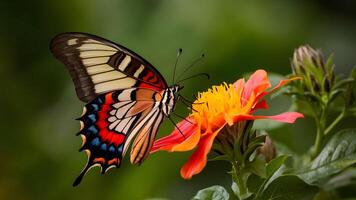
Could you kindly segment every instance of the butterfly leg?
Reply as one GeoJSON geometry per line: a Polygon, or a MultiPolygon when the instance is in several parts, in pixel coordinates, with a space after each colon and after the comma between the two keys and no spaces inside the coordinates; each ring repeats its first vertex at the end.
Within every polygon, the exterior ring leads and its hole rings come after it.
{"type": "Polygon", "coordinates": [[[179,115],[176,113],[172,112],[172,114],[176,115],[175,116],[188,122],[191,124],[192,124],[194,123],[190,121],[180,115],[179,115]]]}
{"type": "Polygon", "coordinates": [[[167,117],[175,127],[180,133],[185,140],[186,138],[186,136],[184,134],[176,124],[171,118],[172,117],[168,116],[167,117]]]}
{"type": "Polygon", "coordinates": [[[180,99],[182,103],[192,110],[196,112],[197,112],[192,106],[193,103],[189,102],[191,101],[186,101],[186,99],[184,97],[180,96],[178,96],[183,98],[179,99],[179,101],[180,99]]]}

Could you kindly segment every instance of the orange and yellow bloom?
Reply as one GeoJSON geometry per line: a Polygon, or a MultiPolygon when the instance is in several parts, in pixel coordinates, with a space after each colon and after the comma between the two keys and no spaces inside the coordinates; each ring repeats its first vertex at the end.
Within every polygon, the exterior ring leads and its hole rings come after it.
{"type": "Polygon", "coordinates": [[[233,84],[228,84],[224,83],[219,86],[214,86],[207,91],[199,94],[197,99],[193,105],[193,113],[176,125],[181,130],[179,131],[176,129],[168,136],[158,139],[153,146],[151,152],[162,150],[171,152],[176,151],[189,151],[196,148],[195,152],[191,156],[188,161],[181,169],[181,176],[186,179],[190,179],[192,176],[201,172],[205,166],[207,161],[207,156],[211,149],[215,138],[223,127],[227,126],[231,126],[237,122],[246,120],[269,119],[286,123],[294,123],[297,118],[304,118],[302,114],[295,112],[287,112],[272,116],[252,115],[257,109],[267,109],[267,105],[263,97],[292,80],[298,78],[294,78],[280,81],[278,85],[270,90],[271,85],[265,70],[258,70],[252,74],[247,82],[243,79],[239,79],[233,84]],[[181,134],[180,131],[184,133],[184,138],[181,134]]]}

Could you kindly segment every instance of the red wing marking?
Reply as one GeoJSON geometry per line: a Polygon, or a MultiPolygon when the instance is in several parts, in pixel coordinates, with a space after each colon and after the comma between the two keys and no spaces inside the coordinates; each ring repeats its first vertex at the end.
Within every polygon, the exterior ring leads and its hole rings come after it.
{"type": "Polygon", "coordinates": [[[98,111],[98,120],[96,123],[97,126],[100,130],[99,135],[102,141],[103,142],[107,143],[109,145],[113,144],[117,147],[121,144],[122,144],[125,138],[126,137],[122,134],[118,134],[117,132],[109,130],[108,128],[110,124],[109,124],[107,120],[109,116],[109,112],[113,109],[111,107],[114,102],[113,98],[112,97],[112,93],[109,93],[105,95],[105,102],[100,111],[98,111]]]}

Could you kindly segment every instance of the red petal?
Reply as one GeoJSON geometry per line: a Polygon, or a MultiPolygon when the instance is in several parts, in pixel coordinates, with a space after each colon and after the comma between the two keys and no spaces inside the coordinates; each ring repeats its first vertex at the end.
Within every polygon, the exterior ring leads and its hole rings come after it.
{"type": "Polygon", "coordinates": [[[300,113],[296,112],[286,112],[284,113],[272,116],[261,116],[243,115],[238,115],[234,117],[234,121],[252,120],[261,119],[269,119],[281,122],[288,123],[293,123],[299,118],[304,118],[304,115],[300,113]]]}
{"type": "Polygon", "coordinates": [[[242,95],[243,99],[247,99],[251,98],[252,95],[258,96],[262,93],[268,88],[271,87],[270,81],[269,80],[267,76],[267,72],[264,70],[257,70],[252,74],[247,82],[246,82],[244,90],[242,95]]]}
{"type": "Polygon", "coordinates": [[[192,149],[195,147],[199,140],[199,133],[197,133],[197,126],[192,119],[193,118],[188,117],[184,120],[178,123],[177,126],[181,131],[181,132],[176,128],[170,135],[166,136],[155,141],[152,148],[151,149],[151,153],[153,153],[159,150],[172,151],[187,151],[192,149]],[[184,136],[182,134],[183,132],[184,136]]]}
{"type": "Polygon", "coordinates": [[[300,113],[296,112],[286,112],[281,114],[272,116],[257,116],[262,118],[259,119],[263,119],[264,117],[268,119],[270,119],[281,122],[288,123],[293,123],[299,118],[304,118],[304,115],[300,113]]]}
{"type": "Polygon", "coordinates": [[[256,104],[253,108],[251,112],[253,112],[259,109],[268,109],[268,106],[265,100],[264,99],[262,100],[256,104]]]}
{"type": "Polygon", "coordinates": [[[257,97],[257,99],[261,99],[262,98],[266,95],[272,92],[273,92],[283,86],[291,81],[301,79],[300,77],[293,77],[293,78],[281,80],[277,85],[270,90],[262,93],[257,97]]]}
{"type": "Polygon", "coordinates": [[[201,137],[196,150],[191,156],[186,164],[182,167],[180,172],[182,177],[185,179],[190,179],[192,176],[201,172],[205,166],[207,162],[207,156],[210,151],[215,138],[218,133],[221,129],[220,127],[220,129],[213,133],[208,133],[201,137]]]}

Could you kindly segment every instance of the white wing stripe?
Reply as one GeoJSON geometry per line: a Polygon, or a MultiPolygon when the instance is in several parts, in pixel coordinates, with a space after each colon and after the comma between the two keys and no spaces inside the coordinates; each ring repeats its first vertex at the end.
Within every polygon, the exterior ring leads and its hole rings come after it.
{"type": "Polygon", "coordinates": [[[129,88],[134,86],[136,82],[134,79],[130,78],[124,78],[122,79],[116,80],[100,83],[95,85],[95,92],[99,94],[115,90],[124,89],[129,88]]]}
{"type": "Polygon", "coordinates": [[[127,89],[122,91],[118,96],[119,97],[117,97],[119,101],[124,101],[131,100],[131,94],[133,91],[137,89],[138,88],[130,88],[132,89],[127,89]]]}
{"type": "Polygon", "coordinates": [[[116,51],[118,50],[114,48],[104,44],[94,43],[96,44],[92,43],[87,43],[85,44],[84,44],[77,48],[79,50],[94,50],[92,49],[99,50],[109,50],[116,51]]]}
{"type": "Polygon", "coordinates": [[[83,64],[83,65],[87,66],[91,66],[100,64],[104,64],[107,63],[110,57],[98,57],[96,58],[87,58],[82,60],[83,64]]]}
{"type": "Polygon", "coordinates": [[[86,71],[89,72],[87,73],[91,75],[94,74],[104,72],[113,70],[113,68],[106,64],[101,64],[103,65],[97,65],[90,67],[86,68],[86,71]]]}
{"type": "Polygon", "coordinates": [[[131,119],[132,118],[125,118],[121,120],[118,120],[119,122],[117,126],[115,128],[116,131],[120,133],[123,133],[123,130],[127,124],[131,119]]]}
{"type": "Polygon", "coordinates": [[[131,57],[128,55],[126,55],[124,59],[123,59],[119,65],[119,69],[122,71],[124,71],[127,66],[128,66],[131,61],[131,57]]]}
{"type": "Polygon", "coordinates": [[[146,124],[149,119],[154,118],[153,115],[160,111],[159,110],[158,107],[154,107],[151,111],[151,112],[146,115],[134,128],[128,135],[125,142],[124,146],[124,150],[122,155],[125,155],[130,143],[133,138],[142,127],[146,124]]]}
{"type": "Polygon", "coordinates": [[[111,51],[100,51],[95,50],[91,51],[80,51],[80,55],[79,55],[80,57],[85,59],[86,58],[96,57],[101,56],[110,56],[116,53],[117,52],[111,51]]]}
{"type": "Polygon", "coordinates": [[[136,71],[134,74],[134,77],[138,78],[141,73],[144,69],[145,68],[141,63],[141,65],[136,71]]]}
{"type": "Polygon", "coordinates": [[[117,120],[113,122],[109,125],[109,129],[112,130],[119,124],[120,120],[117,120]]]}
{"type": "Polygon", "coordinates": [[[118,119],[122,119],[131,108],[136,102],[134,101],[132,102],[131,102],[128,104],[122,107],[118,108],[117,113],[116,111],[116,116],[118,119]]]}
{"type": "Polygon", "coordinates": [[[119,108],[123,106],[129,104],[127,103],[131,103],[126,101],[122,102],[123,101],[119,102],[118,102],[114,104],[113,105],[114,108],[119,108]]]}
{"type": "Polygon", "coordinates": [[[91,78],[94,84],[98,84],[99,83],[108,81],[117,79],[126,77],[126,75],[120,72],[116,71],[111,71],[103,73],[102,73],[95,75],[91,76],[91,78]]]}

